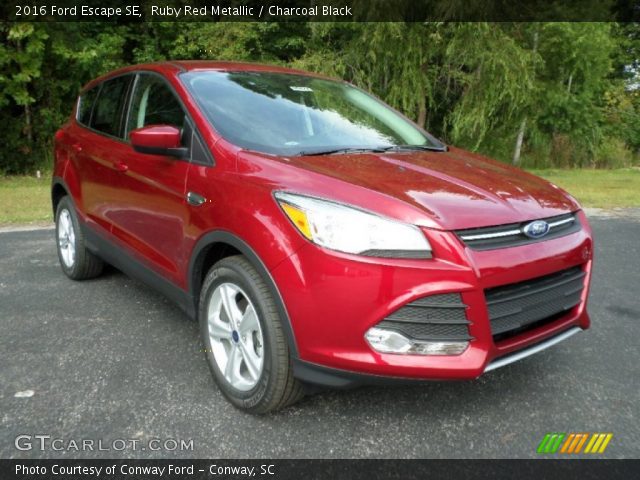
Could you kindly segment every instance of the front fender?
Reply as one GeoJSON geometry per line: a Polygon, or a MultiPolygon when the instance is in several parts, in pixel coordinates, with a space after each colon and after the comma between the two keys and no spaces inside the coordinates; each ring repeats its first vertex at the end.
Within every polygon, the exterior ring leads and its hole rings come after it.
{"type": "Polygon", "coordinates": [[[208,248],[216,244],[224,244],[232,246],[242,254],[260,274],[266,283],[275,302],[278,313],[282,321],[290,352],[293,358],[297,358],[298,352],[295,337],[288,312],[278,288],[269,270],[252,247],[237,235],[225,230],[216,230],[204,234],[198,241],[193,249],[189,264],[188,281],[188,290],[194,302],[194,310],[198,311],[197,306],[201,284],[202,260],[208,248]]]}

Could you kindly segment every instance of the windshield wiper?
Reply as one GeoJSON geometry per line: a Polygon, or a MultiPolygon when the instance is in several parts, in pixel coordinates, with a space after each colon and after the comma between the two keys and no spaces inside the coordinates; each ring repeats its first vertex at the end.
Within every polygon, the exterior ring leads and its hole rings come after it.
{"type": "Polygon", "coordinates": [[[437,146],[421,145],[392,145],[394,146],[382,147],[385,152],[394,151],[425,151],[444,152],[448,151],[448,148],[445,144],[441,147],[437,146]]]}
{"type": "Polygon", "coordinates": [[[449,150],[446,145],[441,147],[425,145],[393,145],[391,146],[367,147],[347,147],[302,151],[297,154],[299,156],[317,156],[335,154],[358,153],[379,153],[399,151],[426,151],[445,152],[449,150]]]}
{"type": "Polygon", "coordinates": [[[343,147],[341,148],[334,148],[322,150],[317,150],[301,151],[296,155],[301,156],[317,156],[334,154],[353,153],[366,153],[370,152],[379,153],[386,151],[386,147],[343,147]]]}

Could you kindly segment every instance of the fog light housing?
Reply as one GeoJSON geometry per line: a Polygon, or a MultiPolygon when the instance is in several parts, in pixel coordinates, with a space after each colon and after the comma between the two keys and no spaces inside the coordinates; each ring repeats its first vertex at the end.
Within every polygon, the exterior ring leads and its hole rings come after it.
{"type": "Polygon", "coordinates": [[[387,353],[413,355],[460,355],[468,348],[469,342],[465,341],[433,341],[417,340],[409,338],[395,331],[381,328],[374,327],[365,332],[365,338],[369,345],[375,350],[381,353],[387,353]]]}

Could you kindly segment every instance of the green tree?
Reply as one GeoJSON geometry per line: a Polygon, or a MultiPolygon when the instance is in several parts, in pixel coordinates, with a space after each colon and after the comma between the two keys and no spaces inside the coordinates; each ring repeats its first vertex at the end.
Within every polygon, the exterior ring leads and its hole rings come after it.
{"type": "MultiPolygon", "coordinates": [[[[377,95],[444,140],[507,161],[536,166],[616,166],[637,163],[640,152],[640,28],[638,24],[586,23],[328,23],[238,23],[182,22],[114,23],[85,22],[71,23],[0,23],[0,121],[4,125],[0,161],[0,173],[23,173],[51,164],[51,145],[54,132],[67,119],[82,84],[121,65],[170,59],[212,59],[274,63],[315,71],[347,80],[377,95]]],[[[400,16],[416,10],[411,0],[394,3],[393,10],[400,16]]],[[[475,5],[482,9],[499,8],[499,1],[475,5]]],[[[372,4],[372,9],[390,9],[389,1],[372,4]]],[[[442,1],[437,8],[449,8],[442,1]]]]}
{"type": "MultiPolygon", "coordinates": [[[[0,105],[19,117],[19,128],[9,134],[15,136],[24,136],[24,142],[19,150],[22,155],[30,156],[33,150],[34,144],[33,111],[32,106],[36,101],[36,93],[33,87],[34,81],[40,77],[45,56],[45,45],[48,35],[39,25],[29,23],[5,24],[1,27],[4,40],[3,45],[0,49],[0,64],[3,72],[0,76],[0,105]]],[[[9,156],[17,156],[15,152],[3,151],[2,163],[9,163],[9,156]]]]}

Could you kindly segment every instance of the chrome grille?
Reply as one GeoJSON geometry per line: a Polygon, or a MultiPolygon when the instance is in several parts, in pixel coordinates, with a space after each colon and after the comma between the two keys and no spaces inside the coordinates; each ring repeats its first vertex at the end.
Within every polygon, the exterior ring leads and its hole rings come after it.
{"type": "Polygon", "coordinates": [[[524,227],[532,222],[530,221],[496,226],[461,230],[455,231],[455,233],[464,244],[475,250],[488,250],[518,246],[553,239],[574,233],[580,230],[581,226],[578,216],[573,213],[541,219],[545,221],[549,224],[549,232],[545,235],[539,238],[531,238],[524,234],[524,227]]]}

